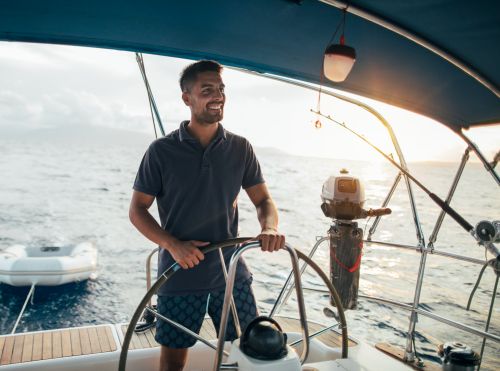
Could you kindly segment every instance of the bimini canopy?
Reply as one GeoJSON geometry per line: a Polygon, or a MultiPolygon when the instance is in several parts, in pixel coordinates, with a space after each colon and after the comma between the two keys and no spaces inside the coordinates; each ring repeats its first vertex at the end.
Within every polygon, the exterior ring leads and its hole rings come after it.
{"type": "MultiPolygon", "coordinates": [[[[155,0],[48,0],[2,1],[0,13],[0,39],[7,40],[67,44],[145,52],[193,59],[212,58],[224,64],[319,84],[324,50],[341,20],[345,4],[332,0],[251,0],[246,1],[224,0],[177,1],[155,0]]],[[[431,1],[409,0],[356,0],[348,3],[345,29],[346,43],[356,49],[357,61],[347,81],[330,86],[402,107],[438,120],[454,129],[483,124],[500,122],[500,1],[435,0],[431,1]],[[434,48],[456,63],[451,63],[429,49],[434,48]],[[405,32],[413,36],[414,41],[402,36],[405,32]]]]}

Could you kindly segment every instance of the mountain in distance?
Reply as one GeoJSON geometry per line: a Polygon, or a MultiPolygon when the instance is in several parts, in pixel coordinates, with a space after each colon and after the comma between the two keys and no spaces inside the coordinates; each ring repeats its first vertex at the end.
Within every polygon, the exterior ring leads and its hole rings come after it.
{"type": "MultiPolygon", "coordinates": [[[[123,146],[140,146],[146,148],[155,138],[152,128],[150,133],[127,130],[113,127],[109,127],[85,125],[66,125],[49,128],[29,129],[1,130],[0,134],[0,138],[9,140],[13,140],[32,144],[37,142],[58,145],[72,145],[98,147],[114,145],[123,146]]],[[[288,153],[282,150],[271,147],[265,147],[253,146],[257,155],[287,155],[288,153]]]]}
{"type": "Polygon", "coordinates": [[[146,146],[155,139],[153,133],[150,134],[142,132],[121,129],[109,127],[85,125],[68,125],[48,128],[47,128],[3,131],[2,138],[30,143],[39,142],[60,145],[98,146],[121,145],[142,145],[146,146]]]}

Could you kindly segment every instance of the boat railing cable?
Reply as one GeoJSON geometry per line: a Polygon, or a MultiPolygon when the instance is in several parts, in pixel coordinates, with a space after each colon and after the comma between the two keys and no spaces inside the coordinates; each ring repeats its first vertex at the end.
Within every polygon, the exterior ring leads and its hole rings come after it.
{"type": "MultiPolygon", "coordinates": [[[[445,257],[483,265],[481,272],[469,299],[467,309],[469,309],[472,298],[478,286],[485,269],[488,265],[492,266],[497,276],[494,287],[493,293],[484,331],[472,327],[415,306],[415,302],[408,304],[389,299],[377,297],[370,295],[359,294],[359,298],[380,303],[386,304],[392,307],[403,309],[411,312],[410,318],[417,319],[417,315],[421,315],[474,335],[482,337],[483,341],[481,352],[481,357],[483,353],[486,341],[489,340],[500,342],[500,337],[494,334],[489,332],[489,326],[493,310],[493,306],[498,286],[498,279],[500,275],[500,261],[498,258],[492,259],[485,264],[481,260],[465,256],[450,253],[433,249],[435,250],[429,251],[430,255],[439,255],[445,257]]],[[[277,314],[286,303],[294,286],[289,284],[290,276],[281,287],[280,293],[272,309],[271,314],[277,314]]],[[[413,246],[375,241],[363,240],[368,244],[381,245],[396,248],[402,248],[422,252],[422,249],[418,246],[413,246]]],[[[413,359],[417,358],[418,364],[422,363],[416,352],[414,331],[415,332],[414,326],[407,334],[407,340],[409,340],[411,348],[405,350],[410,351],[409,355],[413,356],[413,359]]],[[[313,262],[312,258],[321,244],[328,237],[316,237],[317,241],[311,250],[307,257],[309,261],[313,262]]],[[[310,291],[328,295],[328,290],[302,286],[303,291],[310,291]]],[[[309,264],[306,260],[306,264],[301,267],[300,274],[301,276],[309,264]]],[[[327,329],[324,329],[310,335],[310,338],[318,335],[327,329]]],[[[407,357],[407,361],[411,361],[411,357],[407,357]]],[[[410,321],[410,325],[417,322],[410,321]]],[[[330,311],[329,307],[324,309],[330,311]]],[[[331,328],[336,325],[327,327],[331,328]]]]}
{"type": "Polygon", "coordinates": [[[18,316],[13,328],[11,332],[11,334],[14,334],[20,321],[23,314],[27,306],[28,302],[30,299],[31,297],[31,304],[33,304],[33,300],[35,289],[35,283],[33,283],[24,302],[23,306],[18,316]]]}

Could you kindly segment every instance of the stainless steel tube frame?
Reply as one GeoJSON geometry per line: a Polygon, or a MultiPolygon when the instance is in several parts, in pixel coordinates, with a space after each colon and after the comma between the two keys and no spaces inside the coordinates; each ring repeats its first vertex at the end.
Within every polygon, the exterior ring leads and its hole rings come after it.
{"type": "MultiPolygon", "coordinates": [[[[233,295],[231,294],[230,301],[233,318],[235,326],[236,332],[238,338],[241,337],[241,328],[233,295]]],[[[227,271],[223,254],[221,250],[219,249],[218,251],[223,273],[224,275],[225,282],[227,285],[227,271]]]]}
{"type": "MultiPolygon", "coordinates": [[[[156,281],[146,293],[140,302],[132,316],[123,340],[120,355],[118,369],[120,371],[125,371],[128,350],[133,333],[136,325],[143,312],[151,298],[165,282],[169,280],[171,276],[181,269],[179,263],[175,263],[167,269],[162,275],[160,275],[156,281]]],[[[250,237],[242,237],[227,240],[222,242],[209,245],[201,248],[202,252],[207,253],[222,248],[230,247],[253,239],[250,237]]]]}
{"type": "MultiPolygon", "coordinates": [[[[149,290],[151,286],[151,262],[153,255],[160,251],[158,246],[157,248],[153,249],[151,253],[148,255],[146,263],[146,290],[149,290]]],[[[148,304],[151,308],[152,305],[151,300],[149,300],[148,304]]]]}
{"type": "MultiPolygon", "coordinates": [[[[485,260],[478,259],[465,256],[457,254],[450,253],[434,249],[428,252],[432,255],[436,255],[464,261],[480,265],[484,265],[485,260]]],[[[422,250],[420,246],[415,246],[402,244],[390,243],[382,241],[378,241],[370,240],[372,241],[364,240],[365,243],[378,245],[396,248],[411,250],[418,252],[422,250]]]]}
{"type": "MultiPolygon", "coordinates": [[[[389,203],[389,202],[393,195],[396,188],[400,181],[402,174],[403,176],[402,172],[399,172],[396,177],[390,190],[386,197],[381,206],[381,208],[386,208],[389,203]]],[[[374,234],[379,223],[381,218],[381,216],[377,216],[371,226],[368,233],[367,240],[371,240],[372,235],[374,234]]]]}
{"type": "Polygon", "coordinates": [[[481,337],[498,342],[500,343],[500,336],[465,325],[461,323],[433,313],[427,310],[421,309],[420,308],[414,309],[411,305],[393,300],[373,296],[358,294],[359,298],[362,298],[367,300],[390,305],[391,306],[400,308],[409,311],[415,312],[442,323],[446,324],[450,326],[481,337]]]}
{"type": "MultiPolygon", "coordinates": [[[[321,90],[322,93],[353,104],[367,111],[378,119],[388,132],[399,159],[400,165],[404,170],[408,171],[408,168],[405,159],[393,130],[391,126],[385,118],[376,110],[367,104],[355,99],[336,93],[326,90],[321,90]]],[[[403,174],[406,184],[416,230],[417,238],[420,246],[425,247],[425,242],[424,237],[418,215],[416,205],[410,180],[407,175],[403,174]]],[[[319,88],[313,85],[285,78],[273,75],[268,75],[242,69],[231,68],[240,71],[245,72],[252,75],[256,75],[265,77],[315,91],[319,91],[319,88]]]]}
{"type": "MultiPolygon", "coordinates": [[[[283,305],[285,305],[288,300],[295,285],[294,282],[289,286],[293,273],[293,268],[283,286],[269,315],[272,318],[274,314],[279,313],[283,305]],[[284,299],[282,300],[283,295],[285,295],[284,299]]],[[[329,237],[321,237],[316,243],[311,250],[308,256],[311,260],[317,249],[321,244],[329,239],[329,237]]],[[[307,263],[304,263],[300,269],[300,275],[301,277],[307,267],[307,263]]]]}
{"type": "Polygon", "coordinates": [[[500,178],[493,167],[491,165],[486,159],[482,153],[479,149],[479,147],[473,142],[464,134],[463,129],[461,129],[458,133],[458,134],[467,144],[476,154],[482,163],[485,168],[492,176],[498,185],[500,185],[500,178]]]}
{"type": "MultiPolygon", "coordinates": [[[[469,157],[470,148],[468,146],[462,157],[461,162],[458,169],[453,182],[448,193],[448,195],[445,201],[449,205],[452,199],[459,181],[462,175],[464,169],[469,157]]],[[[428,245],[433,250],[433,246],[437,239],[438,234],[445,216],[446,212],[442,209],[435,224],[435,226],[429,240],[428,245]]]]}
{"type": "MultiPolygon", "coordinates": [[[[250,242],[240,247],[233,255],[230,262],[222,312],[219,332],[218,349],[214,362],[213,370],[216,371],[220,370],[222,359],[222,351],[224,344],[228,320],[230,300],[232,294],[238,261],[241,255],[247,250],[260,247],[260,242],[250,242]]],[[[293,248],[287,244],[285,244],[285,248],[290,255],[294,274],[300,318],[304,343],[301,359],[302,364],[308,356],[309,348],[309,338],[306,314],[301,285],[297,254],[293,248]]]]}

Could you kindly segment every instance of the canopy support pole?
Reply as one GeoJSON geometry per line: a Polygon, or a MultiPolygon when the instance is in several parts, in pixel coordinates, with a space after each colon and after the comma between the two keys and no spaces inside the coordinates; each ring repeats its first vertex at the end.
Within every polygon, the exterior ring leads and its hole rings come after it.
{"type": "MultiPolygon", "coordinates": [[[[21,310],[20,314],[19,314],[12,331],[11,330],[11,334],[14,334],[16,330],[22,316],[26,308],[28,302],[30,298],[33,299],[34,295],[35,285],[37,284],[33,283],[26,298],[23,306],[21,310]]],[[[33,305],[33,300],[31,302],[33,305]]]]}
{"type": "Polygon", "coordinates": [[[486,170],[490,173],[495,180],[498,186],[499,184],[500,186],[500,178],[492,166],[486,159],[475,143],[472,142],[463,132],[463,130],[461,130],[457,132],[458,134],[476,154],[484,166],[486,170]]]}

